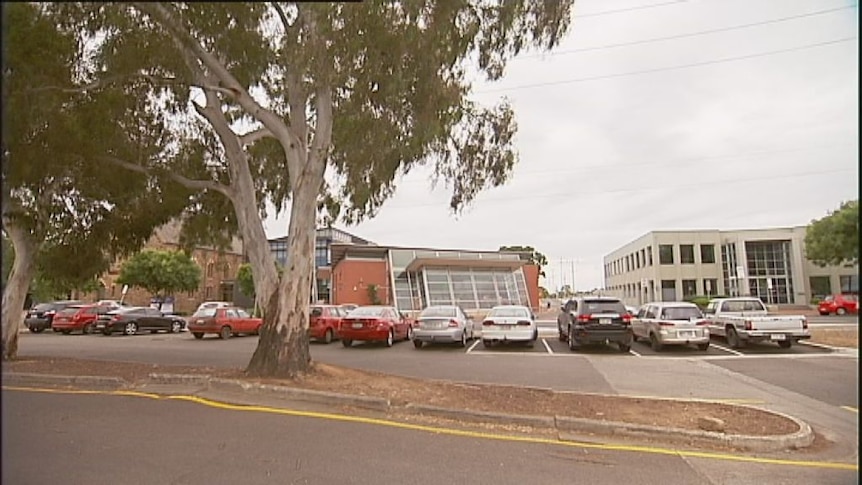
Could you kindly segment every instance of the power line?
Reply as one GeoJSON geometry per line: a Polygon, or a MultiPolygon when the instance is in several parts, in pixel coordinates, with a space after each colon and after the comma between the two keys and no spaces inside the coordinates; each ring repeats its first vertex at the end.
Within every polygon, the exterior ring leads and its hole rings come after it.
{"type": "MultiPolygon", "coordinates": [[[[676,190],[685,186],[685,183],[671,187],[648,187],[628,188],[595,192],[581,193],[574,191],[562,193],[519,196],[511,196],[495,199],[488,199],[482,202],[483,206],[495,202],[506,202],[514,200],[543,199],[566,198],[571,200],[583,195],[590,196],[595,196],[611,194],[621,194],[642,192],[676,190]]],[[[709,186],[725,185],[766,180],[772,181],[809,176],[827,175],[857,170],[853,168],[842,168],[844,169],[821,170],[791,174],[776,175],[772,174],[760,177],[747,177],[715,181],[710,181],[709,186]]],[[[406,205],[390,206],[387,209],[408,209],[439,206],[439,203],[427,203],[406,205]]],[[[696,184],[697,187],[702,187],[702,184],[696,184]]]]}
{"type": "Polygon", "coordinates": [[[476,94],[492,93],[551,86],[623,77],[667,71],[677,70],[749,59],[803,50],[830,45],[857,39],[857,35],[834,40],[777,50],[740,56],[731,57],[681,65],[622,73],[548,82],[477,91],[476,94]]]}
{"type": "Polygon", "coordinates": [[[707,30],[689,33],[657,37],[635,41],[610,44],[599,46],[566,50],[554,51],[544,54],[538,54],[519,56],[511,60],[527,59],[543,57],[553,57],[561,55],[584,52],[630,46],[699,36],[742,29],[771,24],[830,13],[851,8],[855,8],[855,4],[846,6],[839,7],[790,16],[777,18],[769,20],[707,30]]]}
{"type": "Polygon", "coordinates": [[[602,16],[620,13],[637,10],[640,10],[665,6],[682,3],[685,3],[689,0],[674,0],[661,3],[650,4],[638,6],[598,12],[590,14],[574,15],[575,18],[584,18],[602,16]]]}

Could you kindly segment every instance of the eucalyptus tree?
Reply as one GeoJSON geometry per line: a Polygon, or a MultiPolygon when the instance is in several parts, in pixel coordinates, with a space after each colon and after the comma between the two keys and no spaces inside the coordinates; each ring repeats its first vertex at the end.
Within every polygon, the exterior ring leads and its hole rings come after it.
{"type": "Polygon", "coordinates": [[[450,209],[460,212],[482,189],[505,183],[517,159],[513,144],[516,125],[513,110],[505,100],[488,108],[470,101],[472,70],[498,81],[511,57],[528,48],[548,49],[556,46],[568,28],[572,1],[413,0],[348,3],[176,3],[56,4],[70,22],[87,22],[90,34],[101,37],[98,61],[103,83],[135,83],[139,99],[160,97],[165,111],[182,126],[174,131],[183,147],[198,154],[197,165],[166,165],[164,159],[113,158],[115,165],[183,181],[191,189],[221,194],[229,200],[253,271],[256,299],[266,310],[260,341],[247,369],[250,374],[292,376],[311,369],[306,332],[313,271],[315,227],[319,216],[353,222],[373,216],[395,189],[397,177],[420,165],[433,166],[434,182],[442,180],[452,190],[450,209]],[[281,210],[289,205],[288,262],[282,278],[276,271],[262,223],[267,200],[281,210]]]}
{"type": "Polygon", "coordinates": [[[49,4],[15,2],[2,5],[4,46],[2,95],[4,110],[2,146],[2,229],[12,243],[14,258],[2,296],[2,358],[9,359],[17,357],[17,332],[23,318],[24,300],[36,273],[47,280],[74,287],[86,284],[109,267],[111,260],[140,248],[155,228],[177,214],[193,200],[191,191],[180,185],[155,184],[152,177],[117,176],[118,169],[106,169],[101,159],[110,156],[142,157],[163,151],[161,136],[163,121],[150,110],[147,102],[118,90],[95,90],[74,88],[89,81],[91,75],[76,31],[62,28],[49,4]]]}
{"type": "Polygon", "coordinates": [[[858,265],[859,255],[859,220],[858,199],[843,202],[838,209],[819,219],[813,220],[808,226],[804,242],[807,258],[819,266],[836,265],[858,265]]]}

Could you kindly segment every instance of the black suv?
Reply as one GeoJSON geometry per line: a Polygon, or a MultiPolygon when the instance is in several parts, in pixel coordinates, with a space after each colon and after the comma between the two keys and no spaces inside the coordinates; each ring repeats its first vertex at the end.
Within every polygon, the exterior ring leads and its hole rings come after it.
{"type": "Polygon", "coordinates": [[[587,296],[570,299],[561,308],[562,312],[558,317],[558,324],[559,340],[568,342],[569,350],[576,350],[583,345],[616,342],[621,352],[629,352],[633,339],[631,324],[631,316],[627,311],[622,301],[617,298],[596,296],[587,296]]]}
{"type": "Polygon", "coordinates": [[[81,305],[86,303],[76,300],[64,300],[38,304],[29,310],[25,318],[25,324],[32,333],[40,333],[45,330],[51,328],[54,315],[72,305],[81,305]]]}

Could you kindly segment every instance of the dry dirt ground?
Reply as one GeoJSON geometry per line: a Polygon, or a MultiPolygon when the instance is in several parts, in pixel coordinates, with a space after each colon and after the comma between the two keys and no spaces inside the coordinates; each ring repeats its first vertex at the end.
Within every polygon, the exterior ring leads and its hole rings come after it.
{"type": "Polygon", "coordinates": [[[462,384],[445,381],[422,380],[315,363],[310,374],[294,380],[256,379],[245,376],[242,369],[220,369],[201,367],[185,367],[116,362],[107,365],[103,362],[78,359],[38,357],[29,358],[3,363],[3,371],[26,372],[62,375],[86,375],[119,377],[131,383],[142,383],[151,372],[193,374],[201,374],[302,388],[358,395],[388,398],[394,404],[414,403],[457,409],[529,415],[564,416],[698,430],[698,417],[712,417],[724,420],[726,433],[761,436],[787,434],[797,431],[797,425],[788,419],[756,409],[717,403],[689,402],[571,393],[560,394],[541,389],[490,385],[462,384]]]}

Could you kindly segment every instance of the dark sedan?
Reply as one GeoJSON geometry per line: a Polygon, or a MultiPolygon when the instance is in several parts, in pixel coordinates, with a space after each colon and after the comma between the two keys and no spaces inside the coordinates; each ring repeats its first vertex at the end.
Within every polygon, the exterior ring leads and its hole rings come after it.
{"type": "Polygon", "coordinates": [[[185,327],[185,322],[181,317],[173,315],[166,315],[157,309],[149,307],[129,307],[110,312],[99,317],[96,323],[96,331],[100,331],[107,336],[120,332],[126,335],[134,335],[142,331],[149,330],[152,334],[161,331],[172,333],[179,333],[185,327]]]}
{"type": "Polygon", "coordinates": [[[76,300],[64,300],[37,304],[33,308],[29,310],[25,318],[25,324],[32,333],[40,333],[47,329],[52,328],[53,319],[56,314],[73,305],[82,305],[86,303],[76,300]]]}

